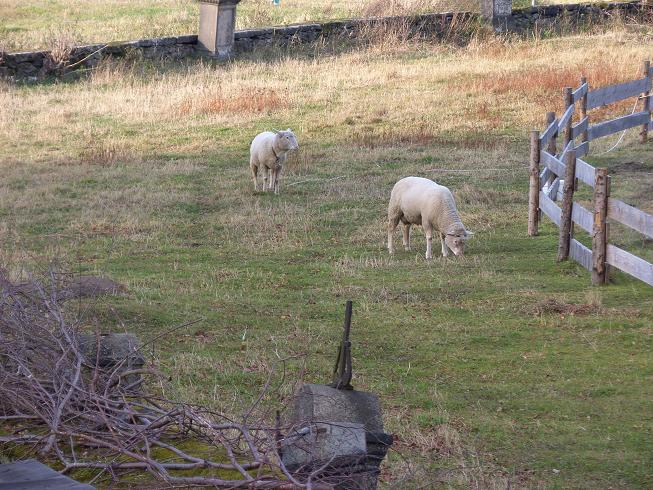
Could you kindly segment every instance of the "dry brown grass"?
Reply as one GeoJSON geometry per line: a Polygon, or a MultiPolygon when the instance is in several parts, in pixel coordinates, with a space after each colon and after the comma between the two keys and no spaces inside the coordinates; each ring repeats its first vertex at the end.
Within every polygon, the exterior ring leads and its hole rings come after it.
{"type": "Polygon", "coordinates": [[[606,308],[601,303],[600,297],[588,297],[586,303],[569,303],[558,298],[550,298],[544,299],[538,302],[533,306],[529,307],[529,311],[535,316],[558,315],[563,318],[569,316],[617,316],[623,318],[635,318],[640,315],[640,311],[632,308],[626,309],[606,308]]]}
{"type": "MultiPolygon", "coordinates": [[[[585,76],[590,82],[592,89],[632,80],[638,77],[638,68],[635,60],[622,58],[614,59],[596,58],[587,60],[580,60],[573,66],[558,66],[530,68],[508,73],[501,73],[469,83],[479,89],[495,95],[511,95],[532,97],[539,105],[561,109],[561,88],[566,87],[576,88],[580,86],[580,77],[585,76]]],[[[613,106],[621,110],[633,102],[627,102],[613,106]]],[[[607,109],[596,113],[599,118],[606,115],[607,109]]]]}
{"type": "MultiPolygon", "coordinates": [[[[454,53],[450,46],[414,43],[409,46],[365,49],[313,60],[288,57],[264,66],[255,61],[241,61],[219,71],[199,63],[183,73],[152,74],[146,81],[128,62],[107,62],[88,79],[75,87],[60,85],[55,90],[38,88],[27,98],[8,84],[0,92],[0,102],[5,109],[0,113],[1,151],[8,156],[16,154],[38,156],[42,147],[49,147],[49,158],[69,159],[71,155],[59,142],[87,132],[90,124],[98,130],[100,140],[82,155],[82,160],[108,164],[155,151],[161,138],[182,122],[187,139],[179,144],[179,150],[195,151],[203,145],[201,137],[194,136],[194,127],[205,125],[245,127],[265,115],[290,122],[301,117],[301,138],[328,138],[344,131],[351,146],[367,149],[428,144],[490,150],[499,143],[491,135],[512,127],[542,127],[545,112],[561,108],[563,86],[576,85],[584,72],[593,86],[631,79],[637,74],[641,61],[649,55],[648,45],[639,43],[640,36],[625,26],[612,32],[533,42],[503,39],[489,40],[485,46],[479,37],[454,53]],[[130,149],[117,143],[124,138],[113,130],[117,124],[133,128],[130,149]],[[396,62],[403,53],[411,53],[405,62],[396,62]]],[[[623,112],[632,108],[619,107],[610,109],[623,112]]]]}
{"type": "Polygon", "coordinates": [[[81,148],[77,159],[71,163],[81,163],[91,165],[108,166],[120,163],[141,163],[143,159],[143,155],[134,149],[132,144],[128,141],[117,139],[110,139],[98,138],[92,135],[86,138],[87,143],[81,148]]]}
{"type": "Polygon", "coordinates": [[[243,89],[234,94],[227,96],[220,94],[209,96],[205,98],[188,100],[181,104],[179,111],[182,116],[194,113],[198,114],[241,113],[254,113],[258,114],[267,113],[280,109],[285,109],[289,107],[288,95],[279,94],[276,90],[262,88],[243,89]]]}
{"type": "Polygon", "coordinates": [[[378,17],[387,16],[406,15],[417,12],[423,12],[478,11],[478,3],[474,0],[372,0],[364,4],[359,14],[364,17],[378,17]]]}
{"type": "Polygon", "coordinates": [[[508,192],[504,190],[484,188],[474,184],[465,182],[455,192],[456,201],[459,205],[480,206],[491,206],[500,203],[517,203],[522,201],[523,197],[519,192],[508,192]]]}
{"type": "Polygon", "coordinates": [[[405,128],[399,129],[382,127],[378,129],[370,126],[365,126],[360,129],[354,130],[350,136],[350,141],[353,146],[372,149],[387,146],[410,145],[421,145],[432,144],[437,136],[427,128],[405,128]]]}
{"type": "Polygon", "coordinates": [[[63,30],[53,30],[48,33],[45,39],[45,43],[49,50],[51,59],[54,63],[61,64],[68,62],[74,46],[80,43],[77,35],[73,30],[63,30]]]}
{"type": "Polygon", "coordinates": [[[413,432],[407,432],[398,437],[394,443],[397,449],[406,448],[418,449],[426,453],[434,453],[432,457],[451,457],[453,456],[462,457],[464,451],[459,432],[449,424],[444,423],[436,426],[413,432]]]}
{"type": "Polygon", "coordinates": [[[601,306],[596,304],[572,304],[563,302],[555,298],[550,298],[539,302],[533,309],[533,313],[538,316],[541,316],[545,314],[558,314],[563,316],[570,315],[595,315],[599,314],[601,310],[601,306]]]}

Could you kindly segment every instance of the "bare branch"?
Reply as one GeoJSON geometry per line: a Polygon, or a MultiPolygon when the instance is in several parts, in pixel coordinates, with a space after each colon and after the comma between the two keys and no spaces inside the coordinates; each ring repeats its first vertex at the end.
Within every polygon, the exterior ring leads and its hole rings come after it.
{"type": "MultiPolygon", "coordinates": [[[[96,332],[93,346],[82,342],[81,321],[64,307],[70,295],[61,291],[59,275],[51,269],[42,279],[13,284],[6,273],[0,270],[0,420],[13,430],[0,436],[0,447],[20,446],[26,453],[58,460],[66,473],[84,468],[98,471],[92,481],[108,477],[120,483],[130,472],[147,471],[157,479],[171,485],[201,485],[222,488],[310,488],[323,490],[333,487],[321,481],[318,470],[303,478],[293,475],[284,465],[279,454],[280,422],[261,414],[263,402],[270,393],[274,377],[270,374],[260,394],[242,417],[229,416],[201,406],[169,400],[149,388],[164,382],[164,376],[154,366],[134,367],[130,354],[116,361],[108,368],[100,362],[100,335],[96,332]],[[240,478],[220,479],[219,471],[236,471],[240,478]],[[202,470],[202,476],[187,476],[177,471],[202,470]],[[195,444],[185,444],[191,438],[195,444]]],[[[174,327],[155,337],[151,342],[198,321],[194,320],[174,327]]]]}

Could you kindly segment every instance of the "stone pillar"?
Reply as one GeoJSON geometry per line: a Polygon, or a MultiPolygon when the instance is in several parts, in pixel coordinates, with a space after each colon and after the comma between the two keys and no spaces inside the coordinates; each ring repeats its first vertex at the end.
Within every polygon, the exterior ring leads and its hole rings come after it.
{"type": "Polygon", "coordinates": [[[221,59],[227,58],[231,56],[233,51],[236,14],[236,7],[240,0],[199,0],[200,6],[200,17],[198,41],[200,46],[212,56],[221,59]]]}
{"type": "Polygon", "coordinates": [[[507,20],[512,13],[512,0],[480,0],[481,4],[481,15],[486,21],[491,22],[494,27],[500,30],[504,30],[507,24],[507,20]]]}

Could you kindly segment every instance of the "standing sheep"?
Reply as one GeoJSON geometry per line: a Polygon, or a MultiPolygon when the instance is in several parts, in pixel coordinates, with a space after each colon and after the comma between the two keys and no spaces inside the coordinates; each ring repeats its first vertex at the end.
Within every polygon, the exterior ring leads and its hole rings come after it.
{"type": "Polygon", "coordinates": [[[254,190],[258,191],[257,178],[259,167],[263,173],[264,181],[262,191],[274,190],[275,194],[279,194],[279,181],[283,165],[286,160],[286,155],[288,151],[298,149],[298,144],[295,135],[289,127],[286,131],[268,131],[258,134],[253,140],[250,147],[250,167],[254,183],[254,190]]]}
{"type": "Polygon", "coordinates": [[[422,225],[427,241],[426,259],[432,259],[432,237],[435,230],[441,238],[442,255],[446,257],[449,253],[449,249],[456,255],[463,255],[465,242],[473,233],[466,230],[458,214],[452,193],[448,188],[426,178],[414,177],[407,177],[398,181],[393,187],[388,208],[388,249],[390,254],[394,254],[393,237],[394,232],[400,220],[403,225],[403,244],[406,250],[410,250],[410,225],[422,225]]]}

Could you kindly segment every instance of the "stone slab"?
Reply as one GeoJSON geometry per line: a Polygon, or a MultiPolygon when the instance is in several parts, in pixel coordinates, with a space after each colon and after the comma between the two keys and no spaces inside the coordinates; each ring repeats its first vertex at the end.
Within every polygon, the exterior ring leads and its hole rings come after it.
{"type": "Polygon", "coordinates": [[[284,464],[292,471],[296,471],[301,468],[308,470],[318,467],[330,462],[330,466],[335,467],[345,464],[349,465],[364,462],[367,456],[367,450],[365,432],[363,424],[357,424],[340,422],[338,423],[318,423],[309,425],[293,432],[285,438],[282,450],[284,464]]]}
{"type": "Polygon", "coordinates": [[[93,486],[77,482],[59,473],[47,466],[35,460],[31,459],[7,464],[0,464],[0,490],[94,490],[93,486]]]}
{"type": "Polygon", "coordinates": [[[304,384],[295,401],[294,420],[295,424],[301,424],[319,422],[333,422],[333,421],[362,424],[367,432],[383,432],[382,412],[378,396],[374,394],[355,390],[338,390],[325,385],[311,384],[304,384]]]}
{"type": "Polygon", "coordinates": [[[97,347],[98,348],[96,335],[92,334],[84,334],[80,335],[80,346],[86,358],[88,363],[94,365],[97,359],[98,366],[104,368],[110,368],[125,360],[125,367],[130,369],[142,367],[145,361],[142,355],[138,350],[140,343],[135,335],[124,333],[114,333],[99,336],[99,360],[97,347]]]}

